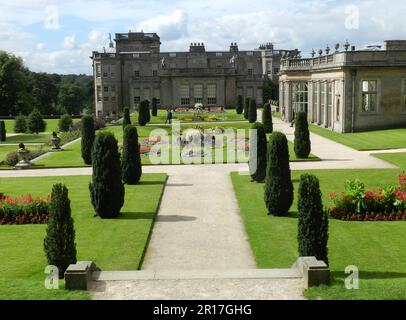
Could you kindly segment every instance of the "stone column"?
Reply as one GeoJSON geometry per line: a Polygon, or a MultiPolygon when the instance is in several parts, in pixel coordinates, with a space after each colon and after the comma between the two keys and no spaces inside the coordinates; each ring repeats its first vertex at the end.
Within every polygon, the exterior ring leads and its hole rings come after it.
{"type": "Polygon", "coordinates": [[[286,95],[285,100],[286,98],[285,105],[285,120],[290,121],[292,121],[293,117],[292,102],[292,83],[291,81],[287,81],[287,88],[285,88],[285,93],[286,95]]]}
{"type": "Polygon", "coordinates": [[[321,82],[319,81],[317,81],[316,85],[318,90],[317,91],[317,99],[318,103],[317,108],[317,116],[316,114],[317,120],[317,124],[320,125],[321,123],[321,82]]]}
{"type": "MultiPolygon", "coordinates": [[[[283,106],[284,108],[284,87],[285,83],[284,81],[280,81],[279,84],[279,111],[280,113],[283,106]]],[[[281,116],[282,118],[282,115],[281,116]]]]}
{"type": "Polygon", "coordinates": [[[329,81],[325,80],[323,85],[324,85],[325,90],[324,95],[325,96],[321,98],[323,98],[325,103],[324,108],[324,116],[323,114],[324,122],[324,127],[327,128],[328,126],[328,84],[327,86],[328,82],[329,81]]]}
{"type": "Polygon", "coordinates": [[[313,115],[314,106],[313,97],[313,89],[314,83],[313,81],[309,81],[308,84],[308,102],[307,100],[308,108],[308,120],[310,123],[314,122],[313,115]]]}

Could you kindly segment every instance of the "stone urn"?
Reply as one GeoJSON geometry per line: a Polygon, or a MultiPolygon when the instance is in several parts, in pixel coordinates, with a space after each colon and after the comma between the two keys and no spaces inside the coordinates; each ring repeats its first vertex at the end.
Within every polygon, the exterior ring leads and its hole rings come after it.
{"type": "Polygon", "coordinates": [[[17,151],[20,161],[16,164],[15,169],[19,170],[23,169],[27,169],[31,167],[32,165],[33,164],[29,161],[30,151],[26,149],[24,144],[20,142],[19,146],[19,150],[17,151]]]}
{"type": "Polygon", "coordinates": [[[54,147],[49,151],[53,152],[57,152],[62,151],[62,148],[60,146],[61,139],[54,131],[52,134],[51,142],[54,147]]]}

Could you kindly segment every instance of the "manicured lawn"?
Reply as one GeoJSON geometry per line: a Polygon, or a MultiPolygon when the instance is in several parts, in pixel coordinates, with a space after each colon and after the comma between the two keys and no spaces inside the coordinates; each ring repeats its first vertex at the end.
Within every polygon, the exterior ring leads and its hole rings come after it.
{"type": "Polygon", "coordinates": [[[373,154],[373,156],[382,160],[386,161],[395,165],[401,168],[406,168],[406,153],[383,153],[381,154],[373,154]]]}
{"type": "MultiPolygon", "coordinates": [[[[48,132],[58,131],[59,125],[59,119],[45,119],[47,125],[45,130],[48,132]]],[[[7,133],[14,133],[14,120],[4,120],[6,125],[6,129],[7,133]]],[[[81,120],[79,119],[73,119],[73,124],[81,120]]]]}
{"type": "MultiPolygon", "coordinates": [[[[71,145],[62,152],[50,155],[35,163],[40,167],[81,167],[85,166],[81,157],[81,141],[71,145]]],[[[161,125],[159,126],[155,126],[137,127],[139,136],[140,139],[149,137],[152,131],[157,129],[169,131],[169,136],[171,136],[170,126],[161,125]]],[[[225,129],[235,129],[233,130],[242,129],[246,130],[252,126],[248,123],[236,123],[232,124],[217,125],[225,129]]],[[[121,126],[115,126],[113,127],[106,127],[104,130],[112,131],[120,144],[122,144],[123,136],[123,131],[121,126]]],[[[300,160],[296,159],[293,149],[293,144],[289,142],[289,146],[291,161],[315,161],[320,160],[312,154],[308,159],[302,159],[300,160]]],[[[223,148],[223,160],[216,160],[214,149],[212,149],[212,160],[216,163],[222,163],[227,160],[227,145],[225,144],[223,148]]],[[[145,166],[151,164],[149,157],[142,156],[142,162],[145,166]]],[[[216,127],[216,124],[206,124],[201,127],[207,129],[216,127]]],[[[182,129],[191,128],[194,126],[189,124],[187,125],[182,125],[182,129]]],[[[172,148],[170,148],[170,163],[172,163],[172,148]]],[[[195,161],[200,160],[197,157],[195,161]]]]}
{"type": "MultiPolygon", "coordinates": [[[[330,219],[329,257],[332,274],[332,286],[322,286],[306,290],[305,294],[308,299],[406,299],[406,244],[405,240],[406,228],[406,222],[346,222],[330,219]],[[348,290],[344,289],[345,268],[350,265],[356,265],[360,271],[360,290],[348,290]]],[[[251,247],[259,268],[289,268],[294,263],[298,256],[297,249],[297,197],[291,209],[291,216],[280,218],[267,216],[263,198],[263,184],[251,183],[248,176],[241,176],[237,173],[232,173],[232,179],[251,247]]],[[[323,202],[325,206],[330,206],[331,202],[328,196],[330,192],[343,192],[345,180],[358,178],[365,182],[367,187],[374,188],[384,185],[397,184],[397,175],[401,170],[350,170],[310,171],[320,179],[323,196],[323,202]]],[[[303,171],[292,171],[292,177],[294,184],[296,197],[299,179],[303,171]]]]}
{"type": "Polygon", "coordinates": [[[406,129],[398,129],[374,131],[369,132],[341,134],[333,132],[324,128],[311,124],[309,127],[310,131],[314,133],[357,150],[382,150],[391,149],[406,148],[406,129]]]}
{"type": "MultiPolygon", "coordinates": [[[[135,270],[139,268],[158,207],[166,178],[166,174],[144,174],[140,185],[126,187],[126,200],[120,219],[106,220],[93,218],[94,212],[90,202],[88,185],[91,178],[86,176],[22,178],[14,178],[0,179],[0,190],[8,195],[14,196],[29,193],[43,197],[50,193],[53,183],[63,183],[67,185],[71,202],[72,213],[75,223],[78,260],[93,261],[103,270],[135,270]]],[[[44,285],[45,276],[44,269],[47,264],[43,250],[43,242],[46,225],[24,225],[22,226],[0,226],[0,299],[90,299],[87,292],[68,292],[64,290],[45,290],[44,285]]]]}
{"type": "MultiPolygon", "coordinates": [[[[243,115],[238,115],[234,109],[227,109],[225,113],[218,113],[202,114],[208,117],[216,117],[218,122],[227,121],[243,121],[245,120],[243,115]]],[[[156,118],[151,116],[151,124],[158,124],[165,123],[167,115],[167,110],[158,110],[158,114],[156,118]]],[[[178,120],[184,123],[189,123],[193,122],[191,118],[193,117],[193,113],[185,114],[178,114],[174,113],[173,116],[173,120],[178,120]]],[[[131,114],[131,119],[132,123],[137,123],[138,119],[138,112],[131,114]]]]}
{"type": "MultiPolygon", "coordinates": [[[[4,160],[7,154],[13,151],[17,151],[18,148],[15,146],[0,146],[0,162],[4,160]]],[[[29,145],[28,147],[27,145],[27,149],[32,150],[36,150],[41,148],[41,146],[33,146],[29,145]]]]}
{"type": "Polygon", "coordinates": [[[3,144],[9,144],[30,143],[45,143],[50,142],[51,138],[51,134],[19,134],[14,136],[8,137],[7,138],[5,142],[1,142],[0,145],[3,144]]]}

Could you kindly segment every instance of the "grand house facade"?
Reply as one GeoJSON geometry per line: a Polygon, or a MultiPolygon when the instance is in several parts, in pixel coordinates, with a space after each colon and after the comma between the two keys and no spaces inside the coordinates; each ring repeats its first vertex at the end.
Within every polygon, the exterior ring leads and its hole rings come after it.
{"type": "Polygon", "coordinates": [[[279,102],[282,118],[286,121],[292,121],[297,111],[306,111],[310,122],[340,133],[357,132],[406,126],[406,41],[398,40],[384,41],[384,46],[376,46],[361,50],[349,49],[349,44],[345,46],[346,51],[342,52],[337,51],[340,46],[336,45],[336,52],[330,54],[329,48],[326,49],[326,55],[321,49],[318,57],[314,57],[315,52],[312,53],[313,57],[308,59],[302,59],[295,57],[285,57],[281,62],[279,82],[279,102]]]}
{"type": "Polygon", "coordinates": [[[228,51],[206,51],[204,43],[191,43],[188,52],[160,52],[161,43],[160,38],[156,33],[131,32],[116,34],[115,39],[116,46],[111,40],[109,48],[100,52],[94,51],[92,55],[95,87],[95,97],[96,115],[101,116],[120,114],[125,107],[134,108],[142,100],[146,99],[150,101],[154,98],[158,99],[158,104],[164,107],[190,107],[197,103],[201,103],[207,106],[214,106],[231,107],[235,106],[237,96],[256,98],[258,104],[263,102],[263,87],[265,79],[269,78],[278,83],[281,57],[287,54],[292,55],[298,54],[298,50],[275,50],[271,42],[251,51],[240,51],[237,43],[231,43],[228,51]]]}

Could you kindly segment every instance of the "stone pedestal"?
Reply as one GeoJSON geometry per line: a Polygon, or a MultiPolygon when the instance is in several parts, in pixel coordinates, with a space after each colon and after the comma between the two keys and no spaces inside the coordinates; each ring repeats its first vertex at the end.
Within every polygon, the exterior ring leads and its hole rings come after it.
{"type": "Polygon", "coordinates": [[[21,161],[17,163],[14,169],[19,170],[27,169],[31,168],[33,164],[28,160],[28,159],[30,152],[23,147],[18,150],[18,154],[21,161]]]}
{"type": "Polygon", "coordinates": [[[19,170],[30,169],[32,167],[32,163],[28,161],[23,160],[19,162],[15,165],[14,169],[19,170]]]}
{"type": "Polygon", "coordinates": [[[94,262],[86,261],[82,261],[75,264],[71,264],[65,272],[64,277],[65,275],[65,289],[70,290],[88,290],[92,279],[92,273],[97,270],[97,268],[94,262]]]}
{"type": "Polygon", "coordinates": [[[318,260],[314,257],[300,257],[291,268],[297,268],[299,272],[303,275],[307,287],[318,286],[323,284],[328,285],[330,282],[330,272],[329,268],[325,262],[318,260]]]}

